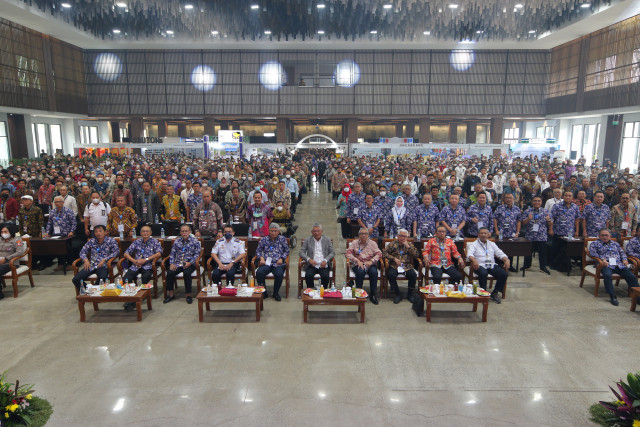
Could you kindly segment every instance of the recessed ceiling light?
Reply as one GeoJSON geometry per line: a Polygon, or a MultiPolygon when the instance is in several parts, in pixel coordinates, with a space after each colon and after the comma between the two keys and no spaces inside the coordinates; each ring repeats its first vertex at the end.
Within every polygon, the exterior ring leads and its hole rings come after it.
{"type": "Polygon", "coordinates": [[[536,30],[531,30],[527,33],[531,34],[535,34],[536,32],[536,30]]]}
{"type": "Polygon", "coordinates": [[[260,6],[256,4],[252,4],[254,5],[251,5],[251,9],[254,10],[256,10],[260,8],[260,6]]]}
{"type": "Polygon", "coordinates": [[[385,9],[390,9],[394,6],[391,4],[386,4],[382,7],[385,9]]]}
{"type": "Polygon", "coordinates": [[[517,4],[514,6],[516,9],[520,9],[524,7],[522,4],[517,4]]]}
{"type": "Polygon", "coordinates": [[[184,7],[185,9],[190,10],[194,8],[195,7],[191,4],[186,4],[184,7]]]}
{"type": "Polygon", "coordinates": [[[376,34],[379,32],[376,30],[371,30],[370,33],[371,34],[375,35],[376,34]]]}
{"type": "Polygon", "coordinates": [[[584,8],[589,8],[591,6],[590,3],[584,3],[579,7],[584,8]]]}
{"type": "Polygon", "coordinates": [[[326,34],[324,33],[326,32],[322,30],[318,30],[317,33],[317,34],[322,35],[326,34]]]}
{"type": "Polygon", "coordinates": [[[319,9],[324,9],[326,7],[325,4],[318,4],[317,7],[319,9]]]}
{"type": "Polygon", "coordinates": [[[476,34],[481,34],[484,32],[482,30],[478,30],[477,29],[476,34]]]}
{"type": "Polygon", "coordinates": [[[263,32],[265,33],[263,34],[267,35],[271,35],[273,33],[269,30],[267,30],[263,32]]]}
{"type": "Polygon", "coordinates": [[[174,33],[174,31],[172,30],[168,30],[167,29],[166,34],[171,35],[175,34],[174,33]]]}
{"type": "Polygon", "coordinates": [[[122,31],[118,29],[114,29],[112,30],[113,34],[120,34],[121,32],[122,31]]]}
{"type": "Polygon", "coordinates": [[[127,4],[123,2],[120,2],[116,3],[116,6],[122,8],[126,8],[127,6],[127,4]]]}
{"type": "Polygon", "coordinates": [[[451,9],[456,9],[458,8],[458,4],[450,4],[448,7],[451,9]]]}
{"type": "Polygon", "coordinates": [[[61,3],[61,6],[64,8],[70,8],[72,7],[71,4],[67,3],[61,3]]]}
{"type": "Polygon", "coordinates": [[[210,32],[212,33],[210,34],[214,35],[218,35],[219,33],[218,31],[214,30],[210,32]]]}
{"type": "Polygon", "coordinates": [[[430,35],[430,31],[423,31],[423,35],[430,35]]]}

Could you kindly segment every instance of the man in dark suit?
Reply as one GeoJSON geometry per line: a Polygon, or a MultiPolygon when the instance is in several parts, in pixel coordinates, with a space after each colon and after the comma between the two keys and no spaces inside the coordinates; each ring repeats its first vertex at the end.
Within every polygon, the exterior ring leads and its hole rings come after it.
{"type": "Polygon", "coordinates": [[[321,282],[324,288],[327,288],[330,279],[331,265],[335,256],[335,253],[331,239],[322,235],[323,231],[322,227],[318,222],[312,226],[312,237],[305,239],[300,249],[299,254],[300,258],[305,261],[304,269],[305,273],[305,280],[307,288],[313,287],[314,277],[317,273],[320,275],[321,282]]]}

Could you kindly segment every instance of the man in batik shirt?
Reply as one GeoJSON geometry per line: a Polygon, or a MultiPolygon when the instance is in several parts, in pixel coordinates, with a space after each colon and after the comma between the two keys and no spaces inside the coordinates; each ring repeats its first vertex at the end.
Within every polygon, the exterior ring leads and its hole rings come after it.
{"type": "MultiPolygon", "coordinates": [[[[533,250],[538,252],[539,258],[540,270],[549,275],[550,273],[547,268],[548,260],[548,252],[547,247],[548,231],[551,231],[551,218],[546,209],[542,208],[542,200],[540,196],[535,196],[532,200],[532,206],[524,211],[521,216],[522,225],[525,226],[525,237],[532,242],[532,246],[533,250]]],[[[532,256],[526,256],[524,260],[524,266],[520,269],[523,271],[530,268],[532,263],[532,256]]]]}
{"type": "Polygon", "coordinates": [[[605,228],[609,229],[609,224],[611,216],[611,212],[608,206],[603,203],[604,199],[604,193],[601,191],[596,191],[593,197],[593,203],[585,206],[583,213],[582,211],[583,233],[583,237],[597,237],[601,229],[605,228]]]}
{"type": "Polygon", "coordinates": [[[478,236],[478,230],[483,227],[488,229],[490,234],[492,234],[494,225],[493,222],[493,212],[491,208],[487,203],[487,195],[482,191],[476,194],[477,203],[471,205],[466,215],[467,229],[467,233],[469,236],[476,237],[478,236]]]}
{"type": "Polygon", "coordinates": [[[422,197],[422,204],[413,210],[413,233],[415,237],[420,236],[420,238],[425,238],[434,234],[440,211],[433,203],[431,193],[425,193],[422,197]]]}
{"type": "MultiPolygon", "coordinates": [[[[286,261],[289,254],[289,249],[286,238],[280,235],[280,230],[278,224],[272,223],[269,227],[269,235],[261,239],[256,250],[256,279],[259,286],[265,286],[265,279],[268,274],[272,273],[274,277],[274,294],[273,296],[276,301],[280,301],[279,291],[283,280],[286,268],[286,261]]],[[[269,296],[265,291],[265,297],[269,296]]]]}
{"type": "Polygon", "coordinates": [[[367,194],[365,197],[365,206],[359,210],[357,222],[361,228],[367,228],[372,239],[373,238],[378,238],[378,227],[382,220],[382,215],[377,206],[373,203],[374,201],[373,195],[367,194]]]}

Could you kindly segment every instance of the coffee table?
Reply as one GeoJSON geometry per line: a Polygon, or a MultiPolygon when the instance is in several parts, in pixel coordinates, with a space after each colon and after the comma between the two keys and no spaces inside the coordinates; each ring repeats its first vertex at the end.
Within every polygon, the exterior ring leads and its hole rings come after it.
{"type": "Polygon", "coordinates": [[[306,324],[308,320],[308,311],[309,305],[323,305],[346,306],[358,306],[358,311],[360,314],[360,322],[364,324],[365,318],[365,306],[366,298],[355,298],[351,299],[333,298],[321,298],[317,299],[303,294],[302,296],[304,320],[306,324]]]}
{"type": "Polygon", "coordinates": [[[486,322],[489,302],[490,298],[489,296],[468,296],[464,298],[456,298],[444,296],[437,296],[430,294],[419,292],[420,296],[427,304],[426,317],[426,323],[431,321],[431,307],[433,303],[468,303],[473,304],[472,312],[477,312],[477,307],[479,303],[483,305],[482,322],[486,322]]]}
{"type": "Polygon", "coordinates": [[[204,317],[203,304],[206,304],[206,311],[210,311],[210,304],[220,302],[232,303],[235,302],[245,303],[250,302],[255,302],[256,306],[256,321],[260,322],[260,314],[263,309],[263,293],[256,294],[256,293],[250,296],[208,296],[206,292],[200,291],[196,297],[198,304],[199,321],[203,323],[204,317]]]}
{"type": "Polygon", "coordinates": [[[84,306],[85,303],[93,303],[94,311],[99,311],[98,304],[108,302],[119,302],[123,303],[128,302],[136,302],[137,318],[138,322],[142,320],[142,303],[146,298],[147,302],[147,306],[148,310],[152,310],[151,291],[148,289],[140,289],[136,295],[128,296],[102,296],[80,295],[76,296],[80,313],[80,321],[85,322],[86,318],[84,306]]]}
{"type": "Polygon", "coordinates": [[[635,312],[638,299],[640,298],[640,287],[634,287],[632,288],[631,289],[631,306],[630,311],[631,311],[635,312]]]}

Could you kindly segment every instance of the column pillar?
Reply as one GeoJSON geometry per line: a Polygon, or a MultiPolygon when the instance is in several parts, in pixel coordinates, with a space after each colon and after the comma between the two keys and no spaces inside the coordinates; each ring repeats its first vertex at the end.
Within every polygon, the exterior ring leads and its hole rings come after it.
{"type": "Polygon", "coordinates": [[[168,122],[165,120],[161,120],[158,124],[158,137],[160,138],[164,138],[168,136],[168,122]]]}
{"type": "Polygon", "coordinates": [[[187,136],[186,124],[178,124],[178,136],[181,138],[186,138],[187,136]]]}
{"type": "Polygon", "coordinates": [[[490,131],[490,144],[502,144],[503,126],[503,118],[499,117],[491,118],[490,131]]]}
{"type": "Polygon", "coordinates": [[[477,133],[477,123],[475,122],[469,122],[467,123],[466,134],[466,143],[469,144],[474,144],[476,143],[477,133]]]}
{"type": "Polygon", "coordinates": [[[358,139],[357,135],[358,127],[358,120],[356,119],[347,119],[347,136],[348,142],[349,144],[353,144],[357,143],[358,139]]]}
{"type": "Polygon", "coordinates": [[[430,142],[430,126],[431,122],[430,118],[421,118],[419,122],[419,142],[425,144],[430,142]]]}
{"type": "Polygon", "coordinates": [[[118,121],[110,121],[111,139],[112,142],[119,142],[120,140],[120,125],[118,121]]]}
{"type": "Polygon", "coordinates": [[[129,135],[132,140],[136,138],[143,138],[144,136],[144,125],[143,118],[141,117],[135,117],[131,119],[131,126],[130,133],[129,135]]]}
{"type": "Polygon", "coordinates": [[[229,130],[229,122],[226,120],[221,120],[220,123],[220,130],[229,130]]]}
{"type": "Polygon", "coordinates": [[[287,134],[288,120],[285,118],[277,118],[276,121],[276,140],[277,144],[286,144],[287,142],[287,134]]]}
{"type": "Polygon", "coordinates": [[[216,120],[212,117],[204,117],[204,133],[205,135],[209,135],[211,137],[215,136],[215,126],[216,120]]]}
{"type": "Polygon", "coordinates": [[[602,166],[608,160],[619,165],[619,161],[621,148],[623,121],[623,115],[609,115],[607,118],[607,124],[605,136],[604,155],[604,161],[601,162],[602,166]],[[612,124],[615,116],[619,122],[616,126],[612,124]]]}
{"type": "Polygon", "coordinates": [[[458,124],[456,123],[450,123],[449,126],[449,142],[452,143],[457,143],[458,141],[457,136],[457,132],[458,124]]]}
{"type": "Polygon", "coordinates": [[[415,122],[413,121],[408,121],[406,124],[405,137],[408,138],[415,138],[415,122]]]}
{"type": "Polygon", "coordinates": [[[403,138],[403,125],[401,124],[396,124],[395,127],[395,137],[402,138],[403,138]]]}

